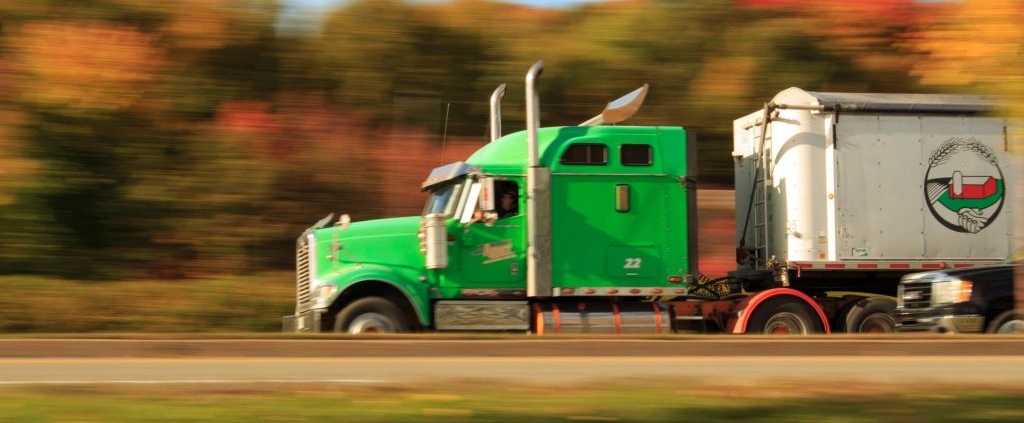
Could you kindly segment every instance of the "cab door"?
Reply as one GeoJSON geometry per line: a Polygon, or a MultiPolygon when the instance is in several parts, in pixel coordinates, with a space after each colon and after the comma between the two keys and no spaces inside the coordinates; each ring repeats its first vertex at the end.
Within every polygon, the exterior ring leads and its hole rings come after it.
{"type": "MultiPolygon", "coordinates": [[[[461,276],[458,284],[461,288],[484,289],[516,289],[525,288],[526,244],[526,215],[517,211],[525,209],[519,206],[516,213],[510,215],[495,213],[489,219],[483,218],[479,203],[474,201],[477,217],[463,224],[456,249],[461,276]]],[[[518,193],[518,184],[504,180],[497,192],[512,190],[518,193]]],[[[523,197],[516,195],[517,207],[518,201],[523,197]]]]}
{"type": "Polygon", "coordinates": [[[473,222],[465,227],[459,250],[462,275],[467,287],[481,288],[494,287],[507,288],[524,287],[525,275],[525,218],[522,214],[496,220],[491,224],[483,222],[473,222]]]}

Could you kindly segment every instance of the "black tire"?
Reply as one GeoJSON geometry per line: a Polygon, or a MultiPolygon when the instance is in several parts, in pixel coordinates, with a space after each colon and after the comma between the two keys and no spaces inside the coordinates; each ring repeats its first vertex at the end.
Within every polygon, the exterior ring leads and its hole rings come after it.
{"type": "Polygon", "coordinates": [[[1024,317],[1013,310],[1009,310],[1000,314],[989,323],[986,328],[986,333],[993,334],[1024,334],[1024,317]]]}
{"type": "Polygon", "coordinates": [[[750,334],[793,335],[802,335],[824,333],[824,326],[811,307],[801,300],[791,297],[776,297],[767,300],[763,303],[757,306],[748,322],[745,333],[750,334]]]}
{"type": "Polygon", "coordinates": [[[872,333],[876,334],[895,333],[895,321],[894,317],[896,305],[895,301],[889,298],[881,297],[870,297],[853,303],[844,310],[837,318],[838,323],[837,332],[856,333],[872,333]]]}
{"type": "Polygon", "coordinates": [[[386,299],[378,297],[367,297],[355,301],[345,307],[335,315],[334,332],[355,334],[370,333],[394,333],[407,332],[409,327],[404,316],[398,306],[386,299]]]}

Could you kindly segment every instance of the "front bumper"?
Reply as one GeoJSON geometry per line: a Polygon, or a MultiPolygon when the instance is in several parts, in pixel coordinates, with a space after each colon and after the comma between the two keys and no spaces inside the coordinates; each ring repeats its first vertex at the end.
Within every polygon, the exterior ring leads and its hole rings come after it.
{"type": "Polygon", "coordinates": [[[282,331],[286,333],[314,333],[321,332],[322,326],[322,316],[325,309],[313,309],[305,311],[292,315],[283,316],[282,327],[282,331]]]}
{"type": "Polygon", "coordinates": [[[983,331],[984,317],[977,314],[957,314],[952,307],[941,307],[932,309],[906,310],[897,309],[895,314],[896,326],[896,331],[901,333],[916,332],[945,333],[951,334],[970,333],[979,333],[983,331]]]}

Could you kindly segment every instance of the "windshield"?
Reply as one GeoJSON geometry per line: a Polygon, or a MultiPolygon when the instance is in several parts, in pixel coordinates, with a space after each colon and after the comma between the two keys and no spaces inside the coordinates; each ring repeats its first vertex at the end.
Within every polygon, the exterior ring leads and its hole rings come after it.
{"type": "Polygon", "coordinates": [[[441,185],[430,191],[430,196],[427,201],[423,211],[424,216],[431,214],[442,214],[449,217],[453,216],[457,208],[464,184],[461,180],[459,183],[441,185]]]}

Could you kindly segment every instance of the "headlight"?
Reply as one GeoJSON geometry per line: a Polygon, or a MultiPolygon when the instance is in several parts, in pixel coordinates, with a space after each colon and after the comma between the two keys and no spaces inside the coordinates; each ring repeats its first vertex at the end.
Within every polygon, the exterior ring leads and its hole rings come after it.
{"type": "Polygon", "coordinates": [[[947,304],[965,302],[969,301],[972,293],[973,283],[968,280],[952,279],[954,280],[932,282],[933,289],[931,301],[933,305],[947,304]]]}
{"type": "Polygon", "coordinates": [[[316,287],[315,296],[317,300],[328,300],[334,293],[337,288],[332,284],[323,284],[316,287]]]}

